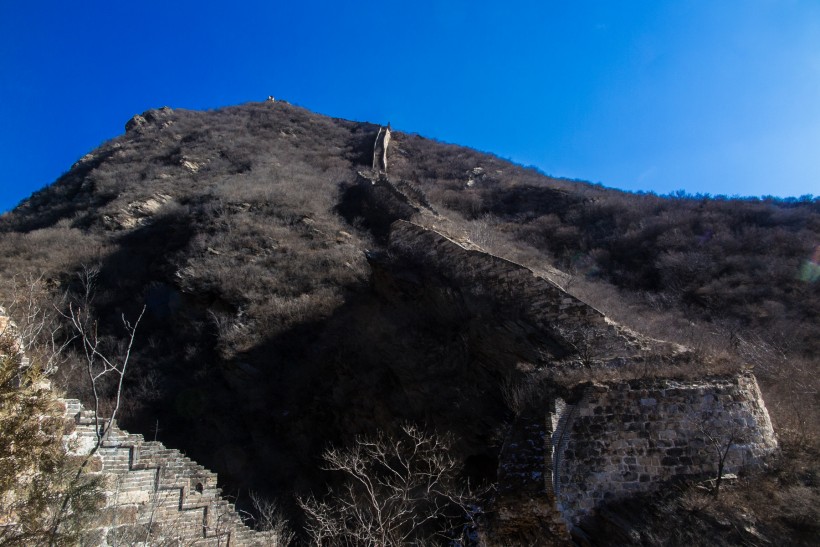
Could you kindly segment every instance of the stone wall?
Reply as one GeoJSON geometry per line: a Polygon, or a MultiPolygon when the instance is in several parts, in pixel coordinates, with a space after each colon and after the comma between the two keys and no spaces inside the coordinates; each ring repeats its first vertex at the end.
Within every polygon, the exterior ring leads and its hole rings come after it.
{"type": "MultiPolygon", "coordinates": [[[[607,319],[602,313],[563,290],[555,284],[522,265],[467,246],[434,231],[406,221],[395,221],[391,227],[389,251],[404,267],[417,263],[466,295],[491,301],[499,308],[499,320],[515,317],[515,321],[526,323],[556,343],[560,351],[551,351],[546,347],[542,348],[553,365],[561,358],[577,358],[579,344],[588,344],[597,359],[602,361],[629,358],[639,354],[654,342],[641,337],[607,319]],[[583,336],[583,340],[572,338],[579,334],[583,336]]],[[[670,347],[654,347],[656,353],[671,352],[670,347]]]]}
{"type": "Polygon", "coordinates": [[[553,452],[550,447],[555,414],[540,408],[530,408],[516,417],[507,434],[499,458],[498,477],[495,504],[496,509],[492,525],[492,537],[500,545],[532,545],[548,537],[553,545],[569,544],[569,530],[561,514],[557,509],[551,471],[553,466],[552,458],[553,452]]]}
{"type": "Polygon", "coordinates": [[[595,384],[579,387],[571,404],[557,397],[530,408],[518,415],[508,432],[500,455],[492,537],[506,545],[525,545],[547,540],[556,545],[567,543],[570,529],[603,504],[639,494],[656,491],[673,481],[687,478],[705,480],[716,478],[720,451],[727,451],[723,475],[761,467],[777,446],[771,423],[754,377],[748,376],[705,378],[699,381],[647,380],[595,384]]]}
{"type": "Polygon", "coordinates": [[[374,145],[373,162],[372,168],[376,171],[387,172],[387,151],[391,136],[391,130],[389,126],[385,128],[380,127],[376,137],[374,145]]]}
{"type": "MultiPolygon", "coordinates": [[[[508,431],[499,459],[495,528],[504,544],[522,544],[547,538],[556,544],[567,540],[569,529],[604,503],[661,488],[675,479],[715,477],[721,448],[729,448],[723,474],[761,466],[776,447],[774,432],[754,377],[748,374],[687,380],[661,379],[626,380],[546,387],[556,393],[542,393],[541,401],[522,411],[508,431]]],[[[395,263],[394,272],[408,271],[416,284],[460,295],[444,301],[473,311],[475,300],[484,299],[491,303],[480,310],[482,321],[494,325],[495,344],[502,338],[498,331],[513,331],[549,356],[537,364],[548,369],[573,363],[579,352],[574,333],[585,333],[598,357],[594,367],[575,367],[594,380],[596,372],[645,358],[691,356],[684,347],[643,337],[610,321],[599,312],[523,266],[471,247],[470,242],[458,242],[432,230],[402,220],[392,224],[388,261],[395,263]],[[543,345],[552,340],[567,350],[563,354],[543,345]]]]}
{"type": "MultiPolygon", "coordinates": [[[[217,486],[217,475],[183,455],[179,450],[166,448],[162,443],[145,441],[142,435],[131,434],[113,424],[101,445],[97,449],[96,423],[93,411],[86,410],[77,399],[56,399],[63,411],[66,424],[62,440],[69,456],[80,462],[88,460],[86,471],[103,477],[105,501],[99,516],[85,534],[82,544],[98,546],[133,545],[277,546],[276,536],[271,533],[255,531],[246,526],[232,504],[221,496],[221,491],[217,486]]],[[[16,351],[21,352],[21,367],[28,366],[28,358],[22,354],[23,344],[4,309],[0,306],[0,334],[14,336],[18,341],[16,351]]],[[[50,391],[48,381],[42,385],[50,391]]]]}
{"type": "Polygon", "coordinates": [[[555,465],[554,476],[557,486],[557,507],[570,522],[576,522],[600,504],[636,494],[655,490],[668,481],[688,477],[715,477],[719,458],[716,450],[729,448],[723,473],[733,473],[762,465],[765,459],[777,446],[771,423],[755,379],[750,375],[706,379],[698,381],[646,380],[591,385],[585,389],[580,400],[570,408],[572,415],[564,426],[554,431],[555,465]]]}
{"type": "MultiPolygon", "coordinates": [[[[130,434],[114,425],[102,445],[90,459],[89,468],[92,473],[101,474],[105,480],[106,502],[100,517],[93,528],[88,531],[85,543],[89,545],[154,545],[249,546],[276,545],[275,537],[268,533],[256,532],[246,526],[232,504],[221,497],[216,475],[185,456],[177,450],[166,448],[162,443],[145,441],[142,435],[130,434]]],[[[63,439],[70,454],[80,458],[88,457],[96,444],[94,412],[84,409],[78,400],[63,399],[66,417],[72,426],[63,439]]]]}

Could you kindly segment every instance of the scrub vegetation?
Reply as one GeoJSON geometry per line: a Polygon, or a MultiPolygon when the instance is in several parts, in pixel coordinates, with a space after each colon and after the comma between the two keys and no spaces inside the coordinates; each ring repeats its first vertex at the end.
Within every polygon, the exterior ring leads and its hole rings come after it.
{"type": "MultiPolygon", "coordinates": [[[[505,379],[478,372],[482,360],[457,325],[428,325],[408,303],[387,302],[371,289],[371,271],[363,251],[383,251],[388,224],[401,217],[431,223],[455,237],[467,237],[486,250],[544,273],[573,294],[636,331],[690,346],[704,362],[751,368],[758,377],[784,449],[780,464],[763,481],[782,499],[776,511],[753,510],[758,520],[781,519],[759,533],[817,533],[809,501],[817,497],[818,379],[820,283],[820,202],[816,199],[735,199],[719,196],[629,194],[578,181],[553,178],[488,154],[394,131],[389,151],[390,178],[438,215],[418,220],[416,210],[375,191],[360,196],[357,172],[370,168],[377,125],[327,118],[277,100],[205,112],[163,109],[148,111],[124,133],[81,159],[65,175],[0,218],[0,299],[6,303],[25,275],[36,275],[56,308],[81,299],[98,322],[100,340],[113,351],[121,344],[120,317],[135,317],[147,306],[134,342],[118,415],[121,426],[176,447],[217,472],[241,507],[247,491],[277,503],[297,527],[302,525],[297,499],[316,501],[327,484],[338,492],[345,484],[322,468],[322,454],[357,437],[401,433],[395,424],[411,421],[455,434],[452,450],[465,465],[462,474],[476,483],[492,481],[501,428],[511,418],[503,394],[505,379]]],[[[93,399],[79,359],[68,359],[51,378],[60,389],[86,401],[93,399]]],[[[742,483],[722,489],[721,500],[736,494],[753,508],[764,502],[742,483]]],[[[713,513],[687,510],[688,498],[680,497],[673,512],[695,518],[713,513]]],[[[101,385],[102,407],[117,394],[116,386],[101,385]]],[[[722,521],[704,517],[705,529],[719,529],[722,521]]]]}

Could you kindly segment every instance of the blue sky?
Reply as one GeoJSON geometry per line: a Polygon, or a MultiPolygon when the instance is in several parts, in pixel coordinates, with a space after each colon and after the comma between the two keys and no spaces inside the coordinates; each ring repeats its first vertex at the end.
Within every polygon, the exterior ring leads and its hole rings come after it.
{"type": "Polygon", "coordinates": [[[53,181],[83,154],[120,133],[130,116],[156,106],[204,109],[275,97],[333,116],[393,124],[394,128],[469,146],[539,168],[548,174],[582,179],[624,189],[721,194],[795,196],[820,193],[820,2],[813,0],[750,0],[474,1],[252,2],[109,2],[20,2],[0,1],[0,211],[11,208],[35,190],[53,181]]]}

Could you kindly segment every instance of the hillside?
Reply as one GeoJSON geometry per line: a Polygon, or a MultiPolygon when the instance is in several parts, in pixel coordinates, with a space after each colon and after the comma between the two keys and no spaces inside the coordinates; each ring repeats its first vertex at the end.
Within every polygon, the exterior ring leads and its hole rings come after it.
{"type": "MultiPolygon", "coordinates": [[[[201,112],[155,109],[129,120],[124,133],[79,160],[65,175],[0,218],[0,288],[6,308],[32,275],[61,310],[68,299],[90,305],[113,352],[119,342],[121,314],[135,318],[146,304],[124,390],[123,427],[164,442],[218,472],[225,489],[241,498],[253,490],[278,501],[296,515],[293,496],[316,492],[331,478],[319,468],[325,447],[409,421],[456,435],[455,453],[473,482],[494,482],[505,433],[515,419],[507,388],[529,373],[567,363],[565,376],[549,378],[562,391],[596,378],[574,372],[571,362],[584,360],[574,334],[540,329],[519,300],[497,307],[465,293],[463,273],[434,270],[403,250],[391,228],[400,219],[434,231],[467,248],[485,251],[539,275],[619,322],[617,335],[659,358],[642,375],[686,378],[754,369],[779,435],[799,469],[782,484],[809,490],[801,504],[816,499],[816,468],[804,464],[816,448],[819,284],[820,202],[635,195],[546,176],[488,154],[394,131],[388,148],[386,179],[372,173],[377,125],[333,119],[278,101],[201,112]]],[[[70,359],[53,380],[70,395],[87,401],[90,395],[80,365],[70,359]]],[[[810,534],[817,527],[797,519],[767,525],[771,533],[810,534]]],[[[607,379],[630,379],[638,373],[620,370],[607,379]]]]}

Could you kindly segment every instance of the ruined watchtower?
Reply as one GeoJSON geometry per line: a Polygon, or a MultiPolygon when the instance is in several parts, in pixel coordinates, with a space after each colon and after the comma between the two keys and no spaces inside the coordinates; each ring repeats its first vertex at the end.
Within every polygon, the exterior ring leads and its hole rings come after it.
{"type": "Polygon", "coordinates": [[[374,143],[373,161],[372,170],[387,173],[387,149],[389,144],[391,133],[391,127],[389,122],[386,128],[380,127],[374,143]]]}

